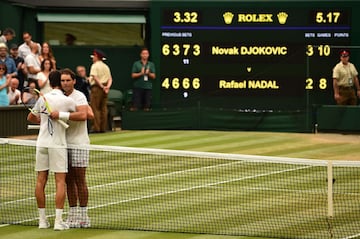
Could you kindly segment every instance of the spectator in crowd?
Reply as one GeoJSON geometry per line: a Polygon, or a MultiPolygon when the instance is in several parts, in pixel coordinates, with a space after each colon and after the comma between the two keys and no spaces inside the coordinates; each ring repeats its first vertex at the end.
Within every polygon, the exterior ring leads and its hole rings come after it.
{"type": "Polygon", "coordinates": [[[77,39],[74,35],[70,33],[66,33],[65,36],[65,44],[69,46],[75,45],[75,42],[77,39]]]}
{"type": "Polygon", "coordinates": [[[88,102],[90,101],[90,87],[89,78],[87,77],[86,70],[85,66],[77,66],[76,69],[76,74],[77,72],[76,78],[75,89],[78,90],[84,94],[88,102]]]}
{"type": "Polygon", "coordinates": [[[26,67],[24,63],[24,59],[20,57],[19,58],[18,49],[18,45],[14,44],[11,44],[10,49],[10,56],[14,61],[16,66],[17,72],[17,78],[19,81],[19,86],[18,88],[21,92],[23,88],[26,76],[26,67]]]}
{"type": "Polygon", "coordinates": [[[7,29],[4,29],[1,36],[0,37],[0,43],[3,43],[8,44],[6,43],[10,41],[15,37],[15,33],[14,29],[10,28],[5,28],[7,29]]]}
{"type": "Polygon", "coordinates": [[[6,64],[7,68],[7,75],[10,75],[10,77],[16,77],[17,75],[17,71],[16,67],[15,62],[10,56],[9,58],[8,52],[8,48],[6,44],[4,43],[0,43],[0,63],[2,63],[6,64]]]}
{"type": "MultiPolygon", "coordinates": [[[[24,59],[26,59],[26,56],[30,54],[31,52],[31,44],[33,43],[32,39],[32,35],[29,32],[25,32],[24,31],[23,36],[24,43],[20,45],[18,51],[19,49],[19,56],[23,58],[24,59]]],[[[38,52],[42,51],[41,50],[41,47],[39,43],[37,43],[38,45],[38,52]]]]}
{"type": "Polygon", "coordinates": [[[31,53],[26,56],[25,61],[26,68],[28,73],[27,76],[28,81],[35,81],[38,86],[38,84],[36,79],[38,73],[41,71],[41,64],[38,56],[39,50],[39,48],[38,43],[33,42],[30,44],[31,52],[31,53]]]}
{"type": "Polygon", "coordinates": [[[40,91],[44,94],[50,92],[52,89],[50,85],[49,78],[49,76],[50,72],[54,70],[52,67],[53,67],[53,65],[50,59],[44,59],[41,63],[41,71],[38,73],[37,73],[36,77],[40,91]]]}
{"type": "Polygon", "coordinates": [[[28,88],[27,86],[27,90],[24,91],[22,95],[22,102],[25,104],[30,105],[34,105],[36,102],[38,98],[38,94],[35,91],[36,87],[36,83],[34,82],[30,82],[28,88]]]}
{"type": "Polygon", "coordinates": [[[10,83],[10,84],[8,92],[9,103],[10,105],[14,105],[21,104],[21,93],[19,89],[18,91],[19,81],[17,78],[11,78],[10,83]]]}
{"type": "Polygon", "coordinates": [[[51,47],[48,42],[44,42],[42,45],[41,50],[39,57],[40,61],[41,62],[46,59],[48,59],[50,60],[52,65],[52,69],[56,70],[56,61],[51,47]]]}
{"type": "Polygon", "coordinates": [[[7,92],[11,77],[8,75],[6,75],[7,69],[6,64],[2,63],[0,63],[0,106],[8,106],[9,104],[9,99],[7,93],[7,92]]]}
{"type": "Polygon", "coordinates": [[[346,50],[342,50],[340,53],[340,61],[333,69],[333,81],[334,99],[338,105],[357,105],[357,98],[355,92],[356,90],[358,98],[360,98],[360,87],[357,70],[353,64],[349,60],[350,56],[350,52],[346,50]]]}
{"type": "Polygon", "coordinates": [[[112,84],[112,78],[110,68],[102,61],[106,59],[104,52],[98,49],[94,49],[92,57],[93,63],[90,70],[90,83],[91,87],[90,100],[91,107],[94,113],[93,132],[96,133],[105,132],[108,126],[107,114],[108,114],[107,104],[109,91],[112,84]]]}
{"type": "Polygon", "coordinates": [[[153,62],[149,61],[149,56],[150,56],[148,48],[142,48],[140,54],[140,59],[133,64],[131,77],[134,79],[133,88],[133,105],[130,109],[131,111],[135,111],[141,107],[144,111],[149,111],[151,106],[152,90],[152,82],[156,77],[155,70],[155,66],[153,62]]]}

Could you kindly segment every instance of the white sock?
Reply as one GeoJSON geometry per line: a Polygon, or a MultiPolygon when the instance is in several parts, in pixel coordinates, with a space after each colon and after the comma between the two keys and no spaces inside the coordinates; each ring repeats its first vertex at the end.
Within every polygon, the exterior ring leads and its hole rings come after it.
{"type": "Polygon", "coordinates": [[[62,219],[62,217],[63,209],[56,209],[56,216],[55,220],[57,221],[61,221],[62,219]]]}
{"type": "Polygon", "coordinates": [[[45,208],[38,208],[39,214],[39,216],[40,220],[45,221],[46,219],[46,215],[45,208]]]}
{"type": "Polygon", "coordinates": [[[80,207],[80,214],[83,216],[87,215],[87,207],[80,207]]]}
{"type": "Polygon", "coordinates": [[[73,206],[75,207],[70,207],[69,214],[72,215],[76,215],[77,213],[77,206],[73,206]]]}

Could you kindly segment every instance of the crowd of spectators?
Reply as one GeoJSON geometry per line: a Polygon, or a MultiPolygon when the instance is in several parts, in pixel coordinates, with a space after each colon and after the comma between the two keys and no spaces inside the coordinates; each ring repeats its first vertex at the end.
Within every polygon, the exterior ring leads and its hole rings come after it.
{"type": "MultiPolygon", "coordinates": [[[[6,28],[1,32],[0,41],[0,106],[17,105],[23,103],[34,104],[38,98],[34,92],[35,87],[43,93],[49,92],[51,89],[48,76],[50,72],[57,69],[55,56],[49,42],[44,42],[40,43],[34,41],[30,32],[25,31],[22,35],[23,42],[18,44],[13,40],[16,36],[15,31],[11,28],[6,28]]],[[[90,98],[90,89],[89,80],[86,74],[86,68],[83,66],[78,66],[77,71],[78,75],[77,79],[79,80],[75,87],[79,90],[84,93],[89,102],[90,98]]]]}

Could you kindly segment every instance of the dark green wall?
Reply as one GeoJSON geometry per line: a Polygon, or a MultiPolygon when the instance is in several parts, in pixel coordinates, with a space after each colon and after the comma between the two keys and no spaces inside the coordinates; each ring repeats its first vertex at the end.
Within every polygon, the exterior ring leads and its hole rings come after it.
{"type": "MultiPolygon", "coordinates": [[[[132,87],[131,72],[132,65],[134,61],[139,59],[139,55],[140,47],[106,47],[96,46],[96,48],[100,48],[105,52],[107,56],[107,60],[103,62],[109,65],[112,73],[113,80],[113,84],[112,88],[120,90],[124,92],[132,87]]],[[[53,47],[54,53],[56,57],[57,63],[57,67],[64,68],[66,67],[75,70],[77,65],[84,65],[87,69],[88,74],[92,63],[90,56],[92,54],[94,47],[83,47],[61,46],[53,47]]]]}

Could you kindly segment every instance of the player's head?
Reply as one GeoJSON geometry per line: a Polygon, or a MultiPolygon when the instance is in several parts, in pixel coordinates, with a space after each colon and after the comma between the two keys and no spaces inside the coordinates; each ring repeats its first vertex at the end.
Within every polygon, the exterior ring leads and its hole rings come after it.
{"type": "Polygon", "coordinates": [[[68,68],[65,68],[60,71],[61,75],[69,75],[73,81],[74,80],[76,79],[76,75],[75,74],[72,70],[68,68]]]}
{"type": "Polygon", "coordinates": [[[70,69],[68,68],[66,68],[60,71],[61,75],[61,87],[65,93],[67,95],[71,94],[75,86],[76,80],[76,76],[74,72],[70,69]]]}
{"type": "Polygon", "coordinates": [[[61,86],[61,73],[59,71],[55,70],[56,71],[51,71],[49,75],[49,79],[50,85],[52,88],[60,88],[61,86]]]}

